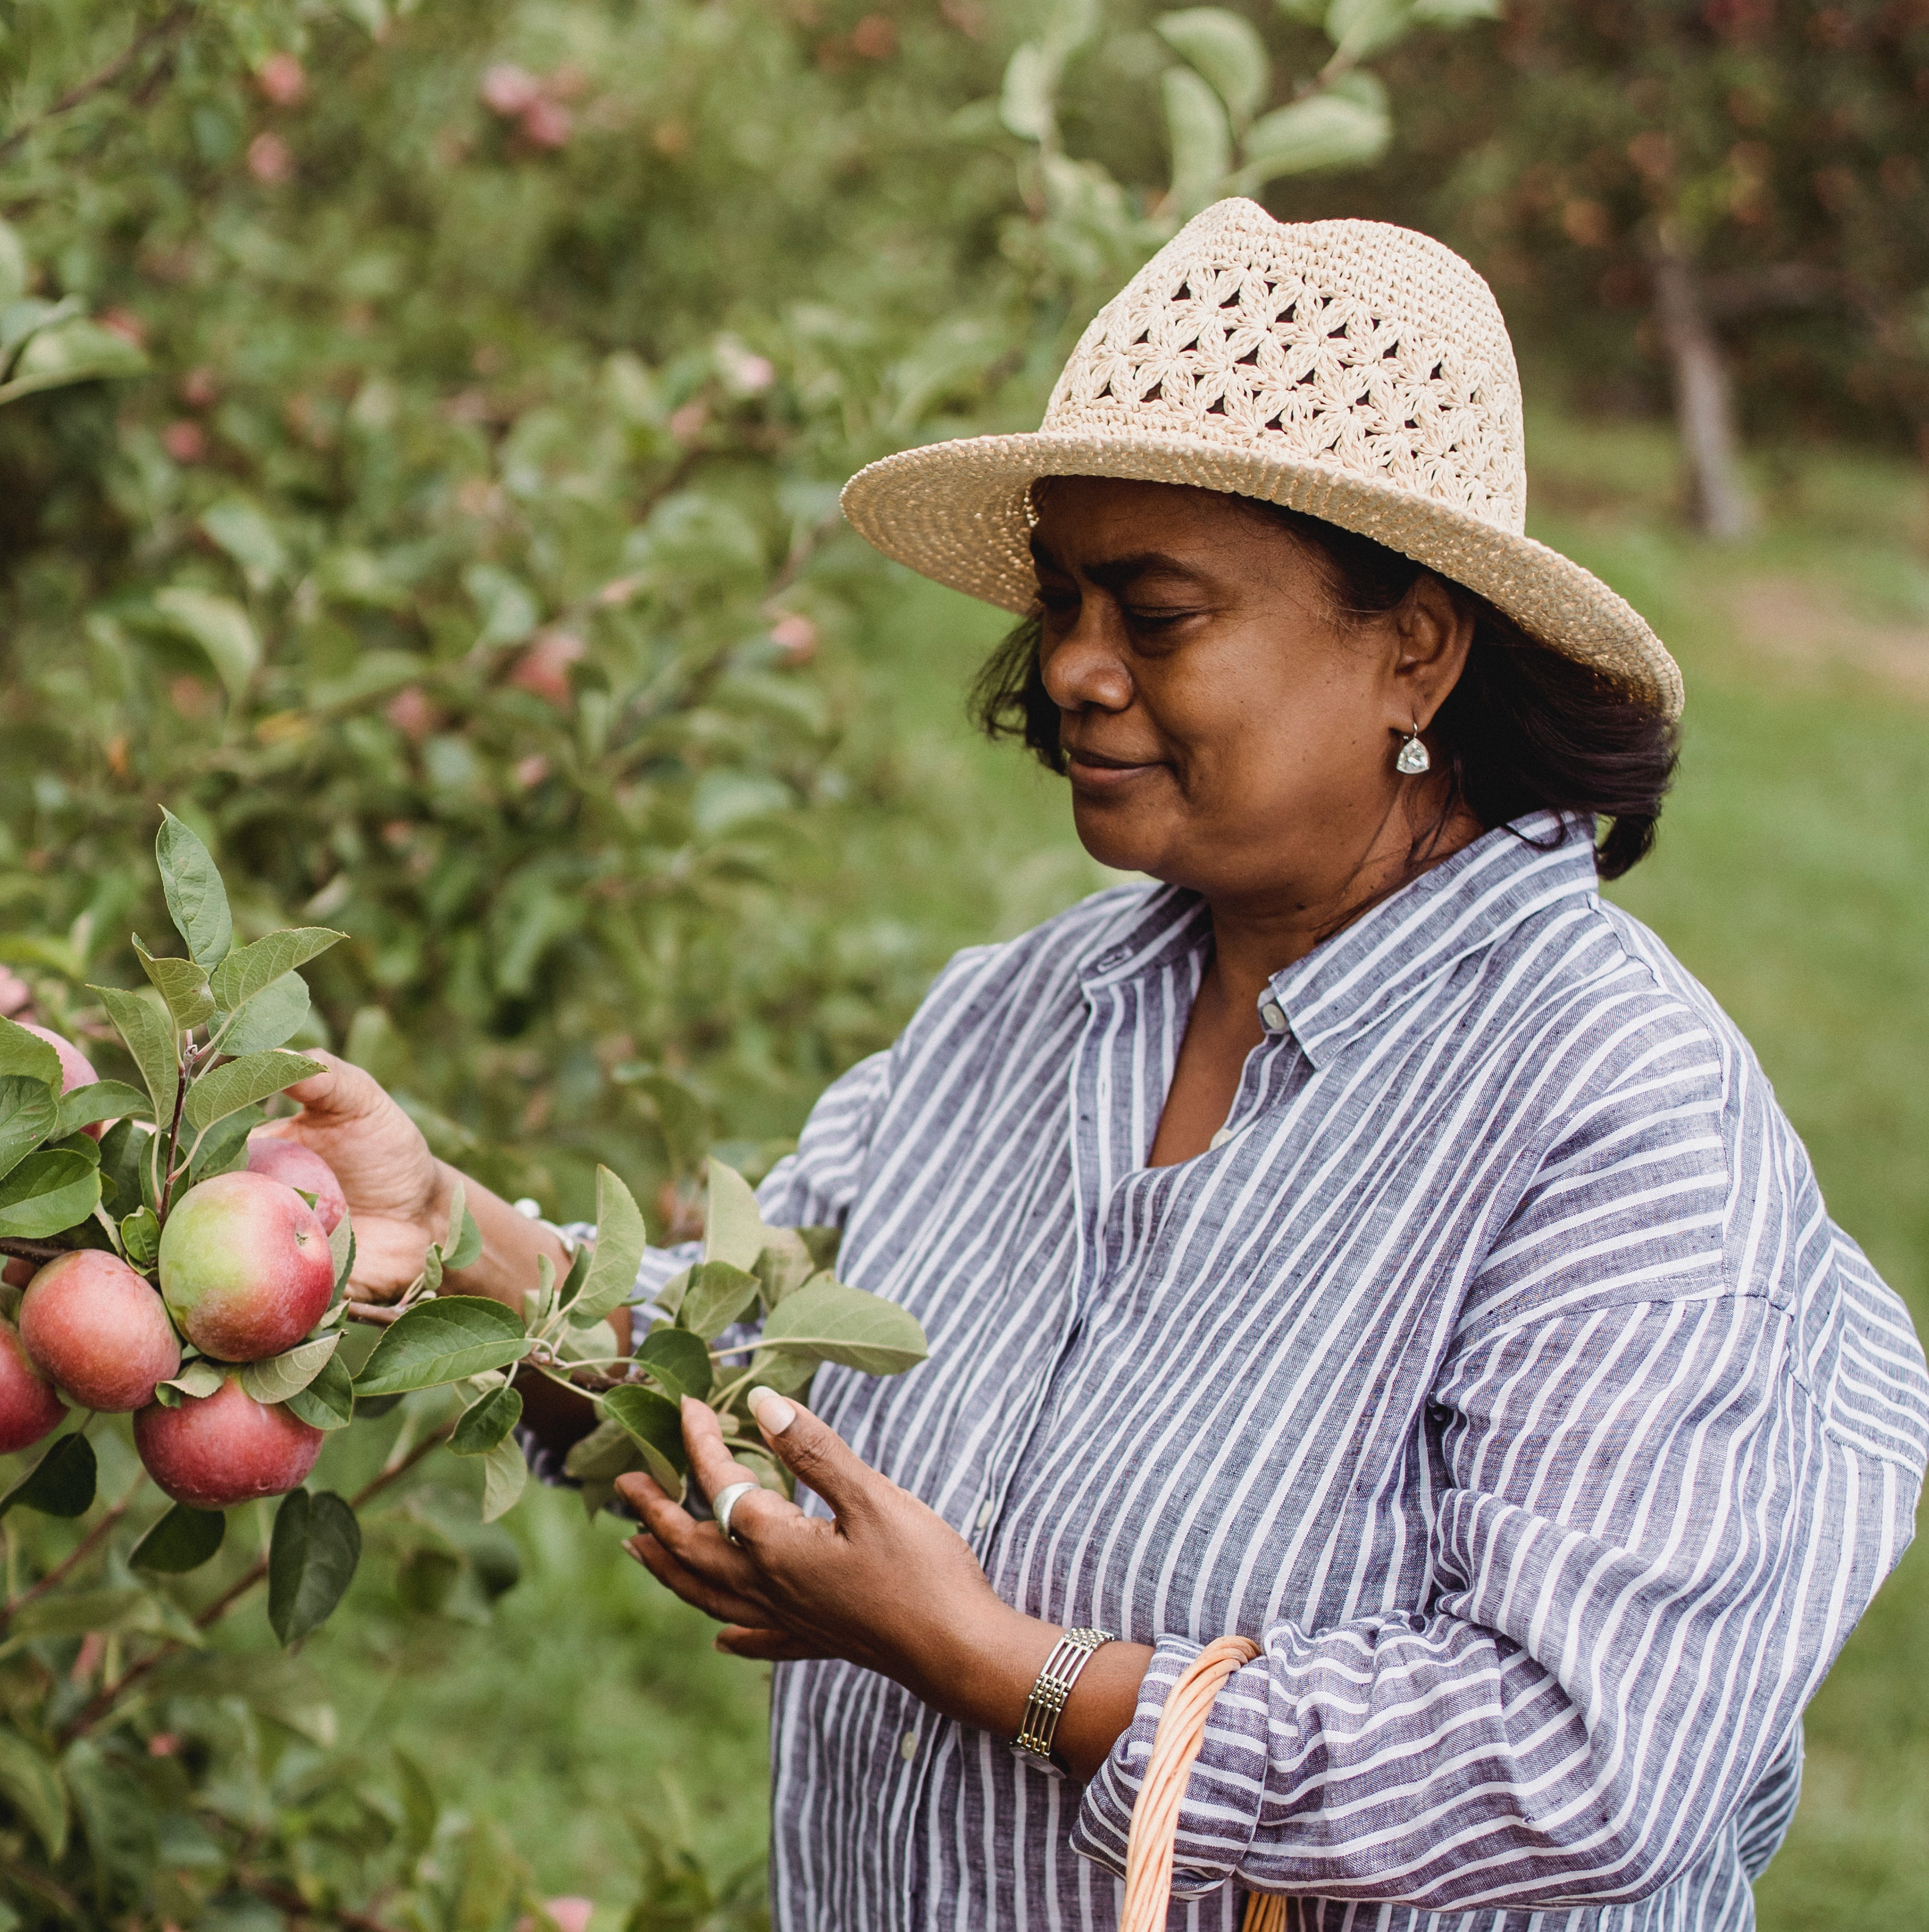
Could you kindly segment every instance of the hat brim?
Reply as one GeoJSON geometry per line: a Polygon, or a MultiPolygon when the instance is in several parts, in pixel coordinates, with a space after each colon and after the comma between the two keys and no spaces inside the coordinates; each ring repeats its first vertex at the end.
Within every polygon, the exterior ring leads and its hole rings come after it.
{"type": "Polygon", "coordinates": [[[840,500],[847,520],[872,546],[924,576],[1016,614],[1030,609],[1036,592],[1030,552],[1030,486],[1042,476],[1093,476],[1187,485],[1273,502],[1332,523],[1396,550],[1486,598],[1538,642],[1593,668],[1671,719],[1681,715],[1684,693],[1679,668],[1652,629],[1625,601],[1585,568],[1534,539],[1500,530],[1468,513],[1401,488],[1315,463],[1239,451],[1186,434],[1102,435],[1042,432],[955,440],[915,448],[872,464],[849,481],[840,500]]]}

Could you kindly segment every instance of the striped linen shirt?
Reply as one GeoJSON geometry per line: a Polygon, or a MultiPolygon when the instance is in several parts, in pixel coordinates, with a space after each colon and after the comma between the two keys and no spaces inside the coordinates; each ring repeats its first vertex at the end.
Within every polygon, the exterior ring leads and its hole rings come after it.
{"type": "MultiPolygon", "coordinates": [[[[1133,885],[1101,893],[1016,940],[958,955],[896,1044],[836,1082],[760,1196],[772,1222],[842,1226],[842,1275],[914,1311],[930,1335],[932,1360],[898,1380],[822,1371],[812,1405],[868,1462],[933,1507],[972,1544],[1000,1596],[1029,1614],[1156,1646],[1132,1727],[1084,1789],[926,1708],[885,1678],[835,1661],[779,1665],[774,1688],[774,1912],[782,1932],[1058,1932],[1114,1924],[1130,1814],[1164,1696],[1205,1640],[1240,1631],[1263,1648],[1220,1694],[1178,1822],[1174,1927],[1232,1928],[1249,1890],[1286,1893],[1292,1928],[1540,1932],[1751,1926],[1750,1885],[1784,1832],[1798,1787],[1801,1709],[1907,1539],[1929,1440],[1929,1378],[1905,1309],[1826,1214],[1805,1154],[1733,1025],[1648,930],[1600,898],[1586,828],[1543,815],[1484,836],[1273,979],[1220,1143],[1177,1166],[1144,1165],[1211,942],[1207,908],[1186,890],[1133,885]]],[[[646,1289],[684,1257],[646,1262],[646,1289]]]]}

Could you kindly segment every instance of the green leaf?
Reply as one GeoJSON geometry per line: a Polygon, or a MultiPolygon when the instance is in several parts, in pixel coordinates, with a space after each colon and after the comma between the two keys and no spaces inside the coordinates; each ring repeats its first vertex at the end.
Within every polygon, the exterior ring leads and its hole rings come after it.
{"type": "Polygon", "coordinates": [[[1216,198],[1232,167],[1232,135],[1225,109],[1214,89],[1191,68],[1176,67],[1167,70],[1161,79],[1171,160],[1172,195],[1178,211],[1190,216],[1216,198]]]}
{"type": "Polygon", "coordinates": [[[640,1454],[634,1437],[622,1424],[611,1418],[598,1423],[595,1430],[571,1447],[564,1460],[564,1472],[568,1476],[580,1481],[608,1481],[638,1467],[640,1454]]]}
{"type": "Polygon", "coordinates": [[[137,1269],[145,1270],[151,1268],[157,1260],[160,1231],[159,1222],[152,1210],[143,1206],[120,1220],[118,1230],[125,1258],[137,1269]]]}
{"type": "Polygon", "coordinates": [[[479,1296],[438,1297],[411,1308],[386,1328],[354,1383],[358,1397],[395,1394],[455,1381],[519,1360],[528,1350],[528,1338],[522,1322],[504,1305],[479,1296]]]}
{"type": "Polygon", "coordinates": [[[248,1162],[248,1138],[251,1132],[262,1124],[265,1116],[259,1106],[250,1106],[230,1114],[197,1138],[189,1169],[188,1184],[191,1186],[202,1180],[245,1167],[248,1162]]]}
{"type": "Polygon", "coordinates": [[[273,982],[244,1004],[220,1035],[222,1051],[237,1055],[250,1054],[282,1045],[303,1026],[310,1010],[311,995],[302,976],[292,973],[273,982]]]}
{"type": "MultiPolygon", "coordinates": [[[[1364,88],[1346,90],[1336,87],[1299,100],[1262,118],[1249,132],[1245,148],[1247,160],[1232,185],[1244,193],[1279,176],[1334,167],[1364,166],[1378,159],[1391,138],[1390,122],[1384,104],[1376,104],[1364,88]]],[[[1370,80],[1371,76],[1354,76],[1354,80],[1370,80]]]]}
{"type": "Polygon", "coordinates": [[[178,1376],[159,1386],[176,1390],[182,1396],[202,1400],[218,1392],[226,1378],[227,1371],[224,1366],[206,1358],[197,1358],[184,1364],[178,1376]]]}
{"type": "Polygon", "coordinates": [[[661,1324],[652,1329],[636,1352],[636,1360],[660,1383],[674,1400],[687,1395],[702,1400],[710,1394],[713,1382],[713,1372],[708,1348],[703,1338],[685,1328],[661,1324]]]}
{"type": "Polygon", "coordinates": [[[495,1522],[512,1509],[524,1492],[528,1478],[528,1465],[520,1447],[512,1439],[506,1439],[484,1453],[483,1461],[484,1487],[482,1520],[485,1524],[495,1522]]]}
{"type": "Polygon", "coordinates": [[[131,935],[131,944],[151,983],[160,994],[177,1028],[184,1030],[199,1025],[212,1016],[215,1010],[206,971],[194,960],[156,957],[149,952],[137,935],[131,935]]]}
{"type": "Polygon", "coordinates": [[[766,1322],[760,1340],[763,1346],[787,1353],[806,1354],[874,1375],[902,1373],[927,1358],[926,1337],[916,1318],[900,1306],[826,1276],[819,1275],[786,1299],[766,1322]]]}
{"type": "Polygon", "coordinates": [[[56,1122],[48,1138],[61,1140],[82,1129],[102,1121],[149,1118],[150,1104],[148,1096],[122,1082],[100,1081],[74,1088],[59,1100],[56,1122]]]}
{"type": "Polygon", "coordinates": [[[292,1084],[323,1070],[322,1063],[295,1054],[273,1051],[255,1052],[230,1062],[193,1082],[182,1112],[189,1127],[200,1130],[240,1108],[278,1094],[292,1084]]]}
{"type": "Polygon", "coordinates": [[[451,1452],[460,1456],[487,1454],[505,1440],[520,1421],[524,1406],[522,1396],[512,1387],[506,1385],[493,1389],[465,1410],[458,1422],[449,1442],[451,1452]]]}
{"type": "Polygon", "coordinates": [[[644,1218],[628,1188],[610,1170],[600,1166],[597,1171],[597,1237],[582,1288],[570,1304],[568,1319],[573,1325],[589,1326],[627,1301],[633,1294],[647,1240],[644,1218]]]}
{"type": "Polygon", "coordinates": [[[461,1215],[460,1228],[452,1244],[446,1236],[442,1248],[443,1265],[448,1270],[460,1270],[472,1266],[482,1254],[482,1236],[474,1216],[464,1205],[461,1215]]]}
{"type": "Polygon", "coordinates": [[[425,1854],[434,1839],[441,1810],[430,1780],[415,1761],[398,1748],[392,1746],[392,1754],[396,1764],[399,1795],[402,1801],[404,1850],[410,1868],[425,1854]]]}
{"type": "Polygon", "coordinates": [[[69,1811],[66,1790],[56,1766],[20,1734],[10,1728],[0,1729],[0,1792],[38,1838],[49,1858],[58,1859],[64,1850],[69,1826],[69,1811]]]}
{"type": "Polygon", "coordinates": [[[112,1186],[114,1202],[126,1212],[128,1204],[140,1202],[142,1194],[140,1175],[143,1154],[152,1138],[152,1131],[124,1118],[106,1130],[100,1144],[104,1199],[107,1186],[112,1186]]]}
{"type": "Polygon", "coordinates": [[[205,1511],[177,1503],[141,1537],[128,1558],[132,1567],[166,1574],[185,1574],[210,1560],[219,1550],[224,1538],[226,1517],[220,1511],[205,1511]]]}
{"type": "Polygon", "coordinates": [[[34,1148],[52,1135],[58,1120],[58,1107],[53,1090],[38,1078],[21,1075],[0,1076],[0,1177],[10,1172],[34,1148]]]}
{"type": "Polygon", "coordinates": [[[178,1039],[170,1015],[156,994],[94,986],[88,989],[97,992],[135,1061],[152,1100],[154,1121],[165,1124],[172,1121],[180,1075],[178,1039]]]}
{"type": "Polygon", "coordinates": [[[355,1248],[351,1216],[344,1210],[328,1239],[334,1269],[334,1289],[338,1294],[342,1292],[352,1266],[355,1248]]]}
{"type": "Polygon", "coordinates": [[[1411,22],[1414,0],[1333,0],[1326,14],[1324,29],[1335,47],[1336,53],[1350,64],[1364,59],[1402,36],[1411,22]]]}
{"type": "Polygon", "coordinates": [[[356,1573],[361,1550],[361,1529],[351,1507],[340,1496],[326,1491],[312,1496],[304,1488],[290,1492],[277,1510],[270,1546],[268,1615],[272,1627],[284,1647],[320,1627],[337,1606],[356,1573]]]}
{"type": "Polygon", "coordinates": [[[573,1305],[586,1280],[593,1252],[589,1244],[579,1244],[573,1252],[570,1266],[558,1292],[556,1306],[566,1310],[573,1305]]]}
{"type": "Polygon", "coordinates": [[[44,1239],[74,1227],[92,1214],[100,1199],[100,1174],[95,1162],[78,1154],[64,1150],[48,1150],[28,1156],[0,1181],[0,1236],[20,1239],[44,1239]]]}
{"type": "Polygon", "coordinates": [[[748,1312],[758,1298],[760,1286],[757,1276],[724,1262],[710,1260],[693,1269],[676,1319],[679,1326],[710,1340],[748,1312]]]}
{"type": "Polygon", "coordinates": [[[685,1492],[688,1462],[682,1435],[681,1414],[679,1405],[655,1390],[632,1383],[610,1390],[600,1399],[603,1412],[626,1430],[641,1450],[650,1473],[673,1499],[680,1502],[685,1492]]]}
{"type": "Polygon", "coordinates": [[[326,1432],[347,1426],[354,1418],[356,1402],[354,1380],[338,1353],[331,1355],[314,1378],[306,1387],[286,1398],[286,1407],[300,1420],[326,1432]]]}
{"type": "Polygon", "coordinates": [[[211,982],[213,997],[223,1011],[232,1012],[275,982],[338,943],[346,935],[328,928],[299,928],[278,932],[230,952],[212,974],[211,982]]]}
{"type": "Polygon", "coordinates": [[[749,1184],[736,1171],[712,1157],[706,1163],[706,1219],[703,1258],[705,1262],[723,1262],[740,1270],[753,1270],[770,1236],[749,1184]]]}
{"type": "Polygon", "coordinates": [[[157,836],[156,854],[170,916],[193,958],[209,973],[217,968],[232,946],[232,920],[225,887],[209,850],[190,828],[164,808],[162,826],[157,836]]]}
{"type": "Polygon", "coordinates": [[[153,1793],[135,1775],[125,1757],[109,1753],[95,1738],[82,1738],[68,1750],[62,1765],[73,1803],[86,1844],[86,1870],[92,1878],[96,1924],[110,1920],[109,1906],[116,1900],[142,1897],[152,1881],[158,1856],[158,1806],[153,1793]]]}
{"type": "Polygon", "coordinates": [[[766,1244],[754,1268],[760,1285],[762,1300],[766,1310],[773,1307],[823,1268],[796,1229],[770,1227],[766,1230],[766,1244]]]}
{"type": "Polygon", "coordinates": [[[124,377],[141,373],[148,366],[142,352],[123,336],[91,320],[77,317],[37,329],[15,362],[8,380],[0,386],[0,404],[10,403],[26,395],[86,381],[124,377]]]}
{"type": "Polygon", "coordinates": [[[241,1370],[240,1381],[243,1390],[254,1400],[266,1406],[286,1402],[313,1383],[333,1356],[341,1338],[338,1330],[302,1342],[278,1355],[248,1363],[241,1370]]]}
{"type": "Polygon", "coordinates": [[[25,1076],[49,1086],[57,1096],[62,1086],[64,1076],[59,1058],[54,1046],[10,1019],[0,1018],[0,1075],[25,1076]]]}
{"type": "Polygon", "coordinates": [[[22,1607],[10,1625],[9,1640],[71,1636],[92,1634],[146,1635],[197,1646],[206,1640],[191,1622],[174,1604],[145,1587],[123,1586],[49,1594],[22,1607]]]}
{"type": "Polygon", "coordinates": [[[1264,44],[1249,20],[1220,8],[1199,7],[1160,15],[1153,23],[1156,31],[1214,86],[1237,124],[1243,127],[1263,104],[1270,88],[1270,63],[1264,44]]]}
{"type": "Polygon", "coordinates": [[[270,588],[287,568],[287,554],[278,532],[257,505],[243,496],[222,498],[205,511],[200,519],[202,529],[241,568],[251,588],[258,592],[270,588]]]}
{"type": "Polygon", "coordinates": [[[174,631],[201,646],[232,700],[240,698],[262,660],[261,645],[244,608],[232,598],[182,585],[157,591],[152,600],[154,609],[174,631]]]}

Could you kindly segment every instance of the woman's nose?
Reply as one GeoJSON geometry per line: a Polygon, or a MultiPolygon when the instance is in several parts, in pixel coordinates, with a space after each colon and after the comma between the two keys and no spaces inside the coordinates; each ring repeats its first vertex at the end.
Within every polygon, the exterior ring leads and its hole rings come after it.
{"type": "Polygon", "coordinates": [[[1134,685],[1118,646],[1107,600],[1088,595],[1082,600],[1076,622],[1054,641],[1046,634],[1042,674],[1047,694],[1062,711],[1076,712],[1093,707],[1116,712],[1130,706],[1134,694],[1134,685]]]}

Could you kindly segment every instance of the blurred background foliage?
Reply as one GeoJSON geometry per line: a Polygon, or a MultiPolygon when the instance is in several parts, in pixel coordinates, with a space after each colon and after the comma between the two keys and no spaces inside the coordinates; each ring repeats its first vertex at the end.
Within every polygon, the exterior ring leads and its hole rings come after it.
{"type": "MultiPolygon", "coordinates": [[[[1287,218],[1364,214],[1437,232],[1490,276],[1515,326],[1532,404],[1534,531],[1598,567],[1657,622],[1689,670],[1688,760],[1658,856],[1624,892],[1738,1016],[1814,1149],[1837,1213],[1929,1312],[1919,1150],[1929,1130],[1922,707],[1928,694],[1929,0],[1294,0],[1172,11],[1129,0],[3,0],[0,55],[0,954],[52,1023],[87,1032],[83,979],[135,979],[119,936],[160,926],[146,853],[164,800],[216,848],[245,932],[319,920],[351,935],[316,968],[314,1030],[401,1090],[444,1153],[558,1214],[585,1212],[596,1158],[647,1184],[656,1234],[688,1230],[693,1166],[711,1144],[752,1170],[775,1155],[829,1077],[890,1038],[952,949],[1028,926],[1097,884],[1052,783],[965,733],[962,691],[1000,620],[885,566],[841,527],[836,491],[859,464],[918,440],[1034,424],[1064,352],[1094,308],[1186,214],[1219,192],[1253,192],[1287,218]]],[[[634,1850],[623,1819],[688,1795],[691,1838],[720,1871],[754,1856],[760,1832],[761,1688],[550,1496],[518,1515],[524,1579],[439,1541],[434,1498],[404,1502],[347,1608],[316,1650],[335,1715],[233,1695],[136,1712],[140,1732],[194,1738],[192,1787],[314,1910],[407,1892],[412,1923],[478,1925],[524,1884],[641,1900],[637,1929],[748,1924],[742,1892],[698,1874],[674,1832],[634,1850]],[[447,1797],[428,1825],[392,1740],[447,1797]]],[[[1929,1922],[1929,1576],[1912,1559],[1817,1704],[1803,1819],[1762,1892],[1765,1924],[1929,1922]]],[[[194,1893],[193,1857],[164,1845],[106,1896],[137,1923],[280,1924],[286,1901],[194,1893]]],[[[41,1572],[85,1529],[6,1520],[15,1580],[41,1572]]],[[[44,1641],[49,1671],[99,1670],[85,1634],[44,1641]]]]}

